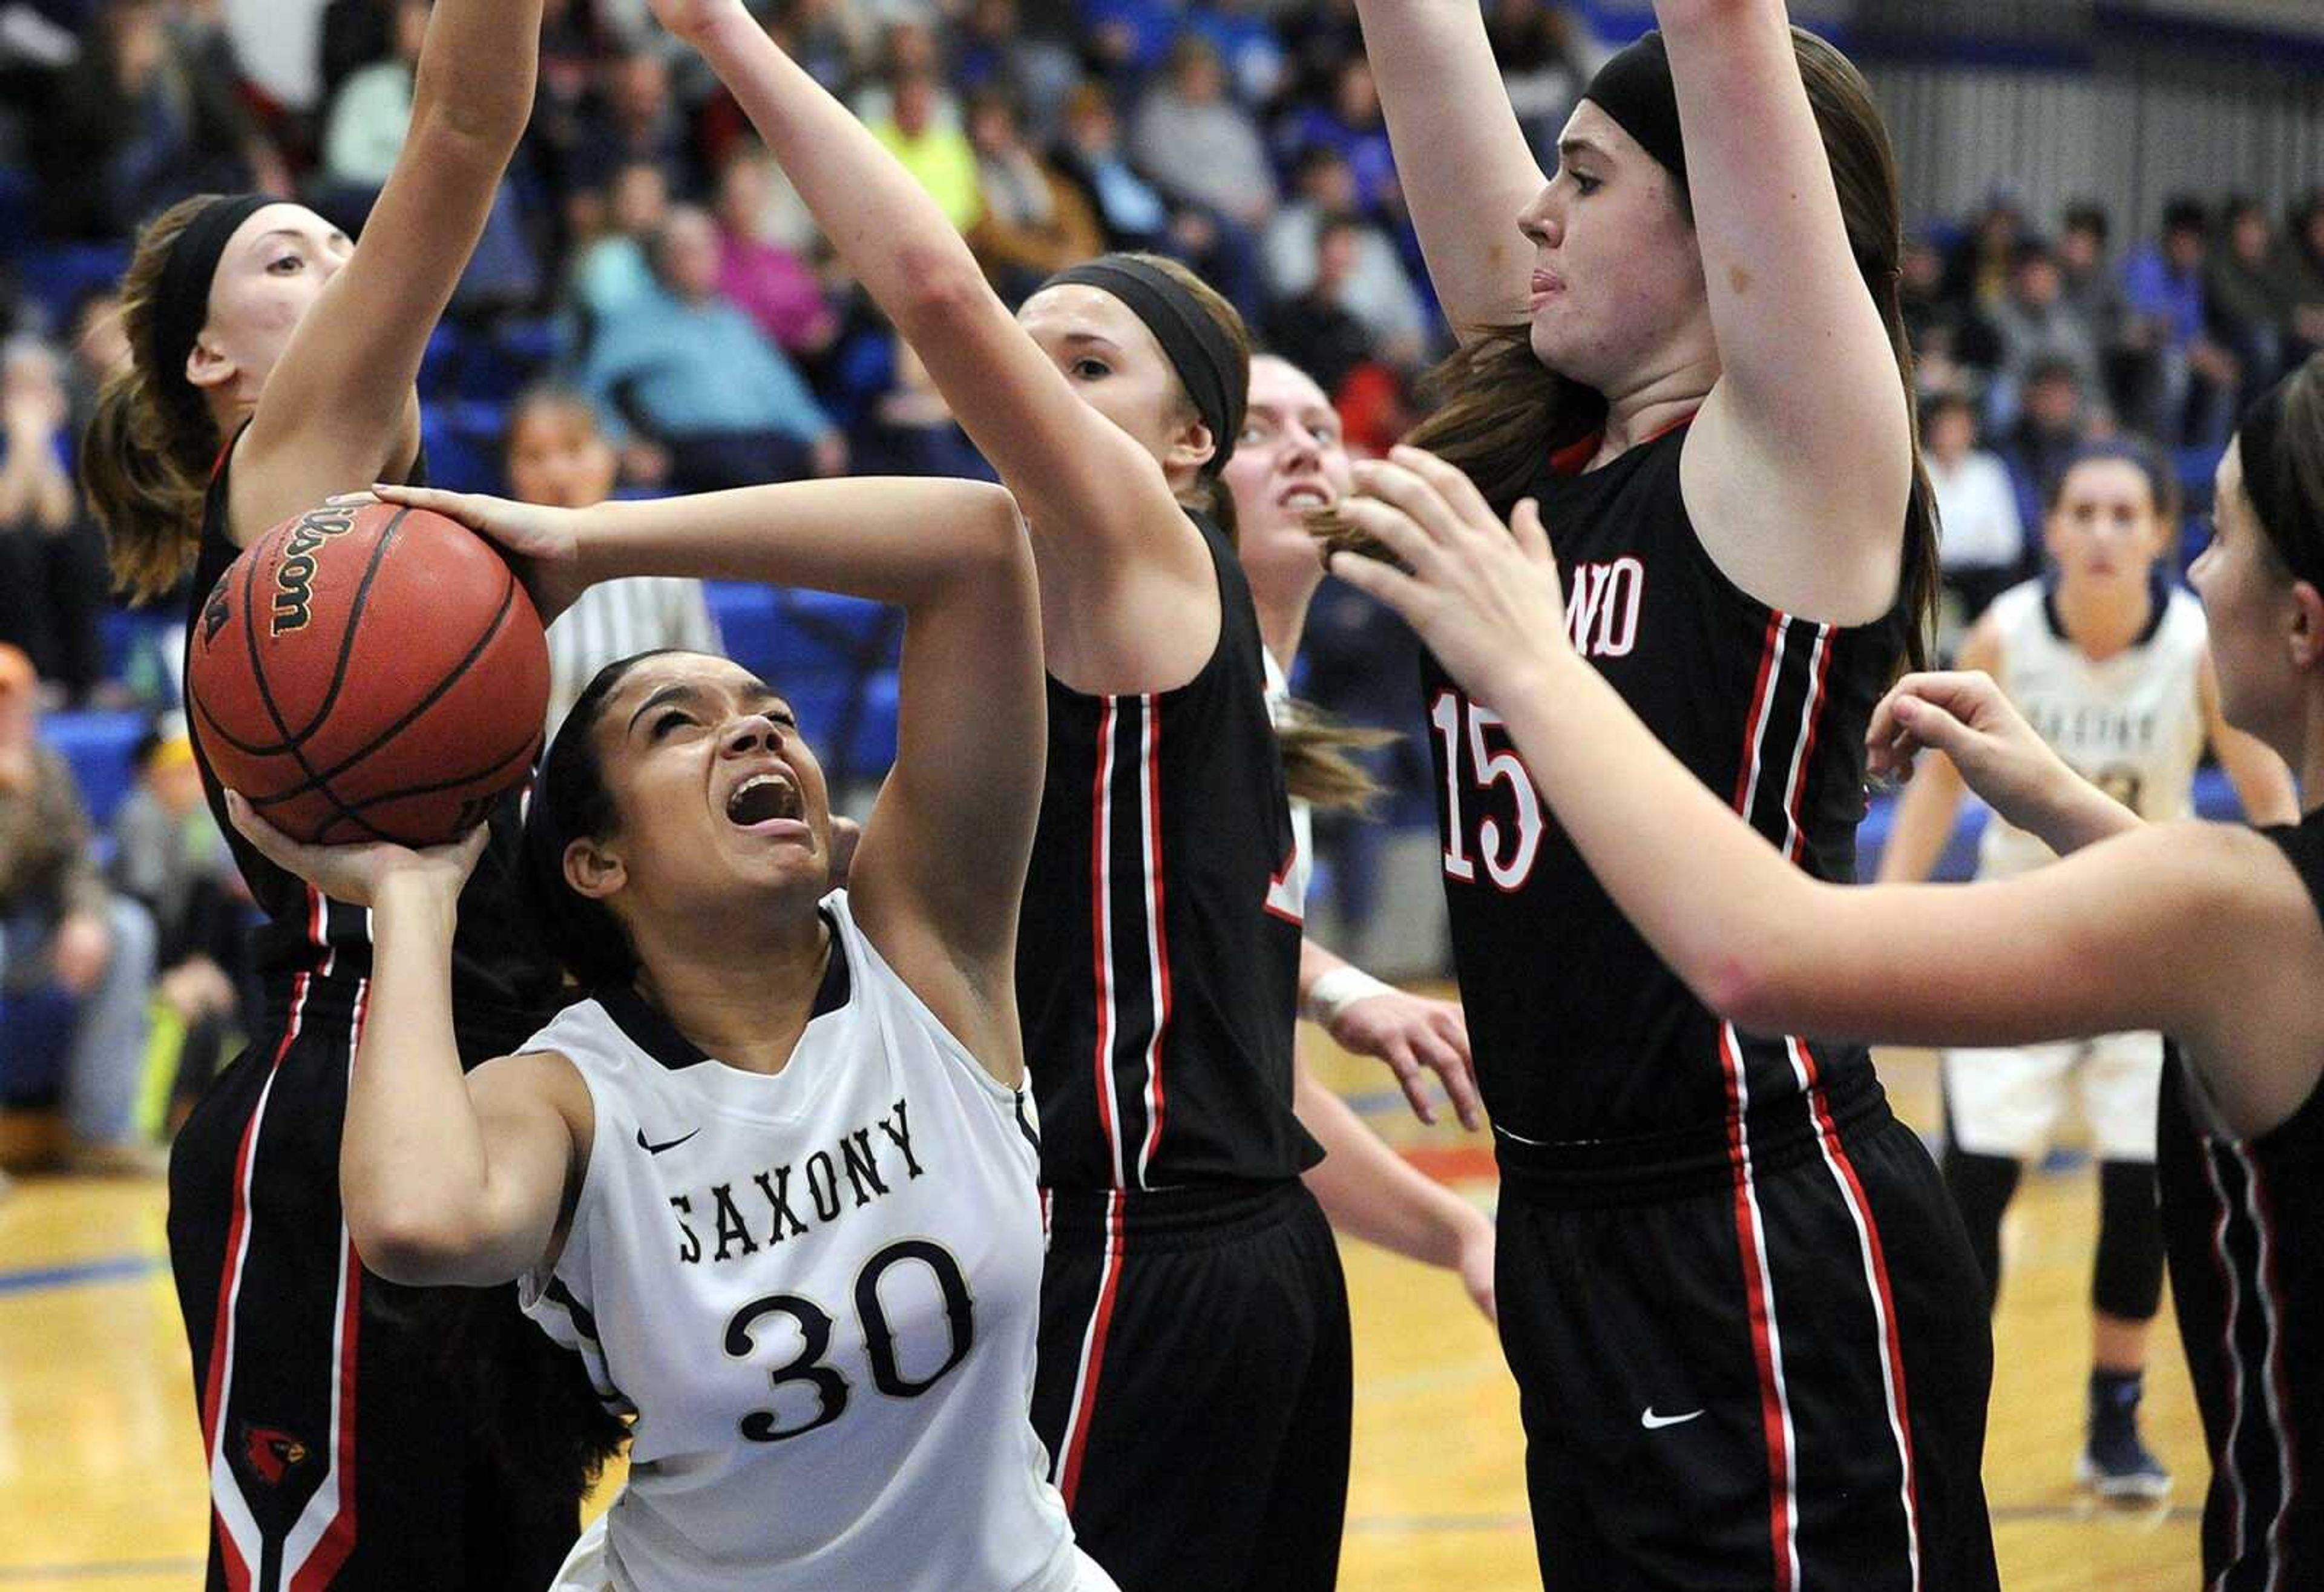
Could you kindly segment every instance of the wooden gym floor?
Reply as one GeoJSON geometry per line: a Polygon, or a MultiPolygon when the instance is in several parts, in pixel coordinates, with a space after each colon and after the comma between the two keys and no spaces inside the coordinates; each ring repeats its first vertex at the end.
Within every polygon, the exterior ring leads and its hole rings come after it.
{"type": "MultiPolygon", "coordinates": [[[[33,1177],[0,1201],[0,1587],[80,1592],[164,1592],[199,1586],[206,1504],[186,1354],[167,1273],[161,1183],[33,1177]]],[[[1354,1245],[1346,1254],[1356,1324],[1355,1461],[1342,1586],[1349,1592],[1531,1592],[1538,1587],[1526,1519],[1515,1392],[1490,1333],[1450,1277],[1354,1245]]],[[[2163,1510],[2098,1509],[2072,1486],[2088,1355],[2087,1295],[2096,1190],[2088,1174],[2030,1177],[2011,1214],[1987,1476],[2006,1586],[2016,1592],[2132,1592],[2194,1587],[2198,1507],[2205,1477],[2199,1427],[2168,1319],[2158,1329],[2146,1409],[2148,1439],[2179,1476],[2178,1494],[2163,1510]]],[[[1372,1064],[1329,1057],[1326,1075],[1420,1164],[1485,1203],[1492,1198],[1489,1152],[1454,1129],[1421,1129],[1372,1064]]],[[[1924,1056],[1891,1056],[1883,1070],[1904,1115],[1923,1125],[1934,1117],[1933,1071],[1924,1056]]]]}

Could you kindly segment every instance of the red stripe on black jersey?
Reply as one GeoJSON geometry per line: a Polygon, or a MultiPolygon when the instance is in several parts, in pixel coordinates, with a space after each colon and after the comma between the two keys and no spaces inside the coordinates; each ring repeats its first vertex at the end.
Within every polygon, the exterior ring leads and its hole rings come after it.
{"type": "MultiPolygon", "coordinates": [[[[2290,1370],[2324,1364],[2324,1088],[2314,1088],[2291,1117],[2257,1137],[2237,1138],[2208,1104],[2200,1068],[2168,1044],[2157,1124],[2157,1169],[2172,1291],[2210,1458],[2212,1478],[2203,1519],[2203,1583],[2208,1592],[2285,1592],[2324,1584],[2324,1497],[2313,1479],[2324,1459],[2324,1382],[2290,1370]]],[[[2295,827],[2263,831],[2283,852],[2324,916],[2324,809],[2295,827]]]]}
{"type": "MultiPolygon", "coordinates": [[[[1517,1138],[1545,1143],[1666,1139],[1675,1132],[1719,1143],[1730,1107],[1718,1021],[1653,950],[1610,899],[1535,791],[1520,790],[1490,703],[1471,701],[1430,659],[1423,668],[1453,946],[1480,1086],[1497,1125],[1517,1138]]],[[[1588,627],[1582,650],[1662,745],[1806,873],[1834,883],[1855,881],[1854,834],[1864,810],[1864,731],[1902,653],[1909,622],[1901,610],[1873,625],[1840,628],[1775,611],[1730,582],[1693,532],[1680,478],[1683,428],[1578,476],[1545,471],[1535,484],[1566,588],[1621,606],[1588,627]]],[[[1742,1034],[1736,1047],[1755,1109],[1796,1098],[1800,1089],[1781,1044],[1742,1034]]],[[[1860,1046],[1832,1045],[1821,1058],[1833,1080],[1870,1065],[1860,1046]]]]}
{"type": "Polygon", "coordinates": [[[1203,525],[1220,582],[1222,621],[1218,646],[1194,679],[1167,692],[1084,694],[1049,679],[1048,770],[1020,921],[1017,981],[1030,1074],[1039,1104],[1045,1183],[1063,1189],[1150,1190],[1220,1181],[1265,1182],[1295,1177],[1319,1154],[1290,1111],[1290,1060],[1301,932],[1267,907],[1277,869],[1294,845],[1280,762],[1264,696],[1264,664],[1247,585],[1224,538],[1203,525]]]}

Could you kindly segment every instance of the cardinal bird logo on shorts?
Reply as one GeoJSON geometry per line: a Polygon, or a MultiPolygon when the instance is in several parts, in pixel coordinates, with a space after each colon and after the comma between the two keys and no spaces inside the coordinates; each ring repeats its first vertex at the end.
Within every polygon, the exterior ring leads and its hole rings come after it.
{"type": "Polygon", "coordinates": [[[270,1486],[279,1486],[290,1472],[307,1461],[311,1452],[306,1442],[291,1433],[273,1427],[248,1425],[244,1430],[244,1456],[249,1468],[270,1486]]]}
{"type": "Polygon", "coordinates": [[[219,631],[231,620],[231,606],[222,581],[218,588],[213,591],[206,605],[202,622],[203,638],[205,644],[214,641],[219,631]]]}

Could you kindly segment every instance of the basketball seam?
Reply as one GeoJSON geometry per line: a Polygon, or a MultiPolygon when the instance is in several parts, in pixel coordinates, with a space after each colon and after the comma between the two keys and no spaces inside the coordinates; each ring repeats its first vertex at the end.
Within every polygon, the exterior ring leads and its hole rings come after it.
{"type": "MultiPolygon", "coordinates": [[[[430,784],[404,788],[367,796],[354,803],[348,810],[358,814],[387,803],[458,789],[462,786],[481,782],[512,764],[530,764],[540,745],[540,736],[536,733],[514,752],[464,775],[430,784]]],[[[399,840],[400,844],[432,844],[436,843],[399,840]]]]}
{"type": "Polygon", "coordinates": [[[362,616],[377,574],[402,522],[411,511],[407,507],[399,509],[381,532],[354,597],[345,625],[337,662],[325,697],[306,727],[294,737],[301,745],[321,727],[345,682],[362,616]]]}
{"type": "MultiPolygon", "coordinates": [[[[289,736],[289,728],[268,685],[263,662],[259,651],[252,608],[256,564],[254,560],[245,569],[243,596],[244,624],[254,680],[261,700],[279,734],[289,736]]],[[[357,814],[348,810],[327,783],[319,786],[326,800],[345,818],[376,839],[386,840],[391,838],[357,814]]],[[[274,755],[287,754],[312,779],[315,773],[299,744],[287,740],[274,755]]]]}
{"type": "MultiPolygon", "coordinates": [[[[195,704],[223,743],[244,754],[255,756],[276,756],[304,744],[320,726],[342,685],[357,623],[375,572],[396,531],[410,510],[401,508],[383,531],[359,587],[353,610],[347,621],[341,657],[323,704],[304,729],[293,734],[279,714],[274,715],[278,727],[289,739],[271,745],[243,741],[226,728],[202,702],[195,704]]],[[[244,617],[246,632],[250,631],[251,616],[247,590],[254,581],[255,559],[244,565],[245,593],[244,617]]],[[[251,640],[254,671],[258,668],[254,636],[251,640]]]]}
{"type": "MultiPolygon", "coordinates": [[[[275,806],[320,789],[327,793],[329,781],[344,773],[380,750],[438,703],[466,673],[503,629],[513,608],[517,583],[512,571],[508,577],[498,610],[469,650],[416,705],[365,745],[330,767],[317,772],[301,754],[298,762],[309,777],[306,782],[252,803],[254,808],[275,806]]],[[[331,800],[346,812],[352,812],[334,795],[331,800]]]]}

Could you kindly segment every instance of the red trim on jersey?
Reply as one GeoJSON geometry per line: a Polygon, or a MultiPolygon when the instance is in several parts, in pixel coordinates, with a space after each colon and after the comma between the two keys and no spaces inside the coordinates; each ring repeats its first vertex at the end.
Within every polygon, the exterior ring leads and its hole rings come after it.
{"type": "Polygon", "coordinates": [[[2217,1201],[2218,1217],[2213,1228],[2213,1253],[2227,1302],[2222,1326],[2224,1356],[2229,1369],[2230,1416],[2227,1436],[2219,1451],[2218,1465],[2229,1479],[2234,1511],[2227,1538],[2234,1554],[2240,1558],[2246,1544],[2247,1498],[2243,1472],[2237,1456],[2246,1403],[2243,1365],[2238,1344],[2237,1327],[2241,1298],[2237,1271],[2227,1250],[2227,1233],[2234,1208],[2218,1172],[2215,1151],[2208,1140],[2201,1145],[2205,1168],[2217,1201]]]}
{"type": "MultiPolygon", "coordinates": [[[[337,1390],[334,1400],[336,1512],[303,1564],[296,1568],[290,1581],[290,1592],[325,1592],[355,1548],[357,1519],[356,1473],[360,1306],[364,1269],[342,1216],[343,1303],[337,1335],[337,1390]]],[[[359,986],[350,1029],[349,1074],[351,1079],[367,1013],[369,988],[367,981],[359,986]]]]}
{"type": "Polygon", "coordinates": [[[2264,1307],[2263,1321],[2267,1332],[2267,1352],[2262,1367],[2264,1402],[2276,1443],[2282,1493],[2266,1536],[2272,1577],[2281,1574],[2286,1561],[2282,1548],[2282,1533],[2299,1487],[2298,1445],[2282,1364],[2283,1322],[2287,1309],[2276,1272],[2273,1237],[2275,1226],[2272,1205],[2258,1164],[2239,1143],[2234,1149],[2246,1178],[2246,1205],[2256,1232],[2255,1280],[2264,1307]]]}
{"type": "Polygon", "coordinates": [[[1777,1353],[1771,1285],[1760,1237],[1755,1186],[1745,1128],[1744,1062],[1732,1024],[1721,1023],[1720,1045],[1726,1075],[1729,1148],[1734,1184],[1737,1235],[1760,1393],[1762,1421],[1769,1476],[1769,1525],[1776,1588],[1796,1592],[1799,1569],[1793,1554],[1794,1502],[1792,1496],[1788,1420],[1777,1353]]]}
{"type": "Polygon", "coordinates": [[[1142,790],[1150,865],[1149,873],[1150,954],[1153,958],[1156,1010],[1148,1058],[1149,1126],[1139,1157],[1139,1184],[1145,1187],[1147,1172],[1162,1136],[1166,1101],[1161,1067],[1172,1009],[1173,984],[1166,928],[1165,869],[1161,819],[1162,799],[1159,790],[1159,699],[1144,703],[1145,737],[1142,790]]]}
{"type": "MultiPolygon", "coordinates": [[[[273,1079],[300,1032],[310,976],[303,971],[295,976],[283,1034],[270,1066],[270,1076],[245,1126],[236,1154],[228,1232],[225,1247],[210,1354],[204,1381],[201,1417],[209,1483],[213,1489],[233,1483],[233,1470],[221,1450],[225,1393],[233,1359],[235,1308],[245,1260],[250,1189],[254,1173],[255,1150],[273,1079]]],[[[220,1543],[229,1592],[248,1592],[254,1582],[251,1568],[239,1553],[232,1529],[214,1495],[212,1511],[216,1539],[220,1543]]],[[[318,898],[309,886],[309,902],[318,898]]]]}
{"type": "Polygon", "coordinates": [[[1111,813],[1111,769],[1115,735],[1116,699],[1106,696],[1100,720],[1093,791],[1092,871],[1093,929],[1092,943],[1095,976],[1095,1078],[1096,1108],[1102,1133],[1109,1152],[1114,1184],[1118,1189],[1124,1181],[1118,1128],[1112,1106],[1111,1051],[1114,1016],[1111,964],[1110,840],[1111,813]]]}
{"type": "MultiPolygon", "coordinates": [[[[1582,474],[1603,443],[1605,434],[1602,428],[1581,440],[1554,450],[1551,455],[1550,467],[1553,474],[1563,477],[1582,474]]],[[[1633,448],[1646,446],[1688,424],[1696,417],[1700,410],[1690,410],[1632,444],[1633,448]]]]}
{"type": "Polygon", "coordinates": [[[1069,1513],[1074,1506],[1102,1375],[1108,1337],[1120,1276],[1124,1242],[1121,1191],[1108,1191],[1107,1238],[1099,1292],[1084,1347],[1080,1381],[1065,1444],[1065,1452],[1060,1468],[1059,1490],[1069,1513]]]}
{"type": "Polygon", "coordinates": [[[1769,702],[1769,685],[1779,647],[1784,615],[1771,611],[1744,736],[1733,805],[1748,826],[1751,819],[1750,807],[1754,792],[1752,776],[1757,764],[1755,752],[1769,702]]]}
{"type": "Polygon", "coordinates": [[[1799,808],[1820,731],[1821,713],[1826,702],[1826,690],[1834,637],[1830,628],[1819,625],[1815,649],[1815,660],[1809,699],[1804,713],[1805,728],[1803,745],[1786,791],[1785,806],[1790,833],[1787,859],[1796,864],[1804,847],[1805,834],[1799,808]]]}
{"type": "Polygon", "coordinates": [[[1874,1282],[1886,1347],[1886,1358],[1895,1409],[1914,1592],[1921,1587],[1917,1485],[1906,1377],[1891,1277],[1877,1219],[1852,1161],[1842,1143],[1820,1081],[1820,1070],[1807,1040],[1791,1040],[1804,1069],[1807,1097],[1827,1155],[1858,1219],[1874,1282]]]}

